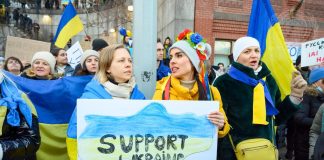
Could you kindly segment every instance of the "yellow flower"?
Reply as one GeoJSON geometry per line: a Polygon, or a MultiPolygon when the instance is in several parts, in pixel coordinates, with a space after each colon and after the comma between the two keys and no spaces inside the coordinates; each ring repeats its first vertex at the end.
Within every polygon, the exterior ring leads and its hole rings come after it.
{"type": "Polygon", "coordinates": [[[187,40],[190,40],[190,36],[194,33],[193,32],[189,32],[186,36],[187,40]]]}

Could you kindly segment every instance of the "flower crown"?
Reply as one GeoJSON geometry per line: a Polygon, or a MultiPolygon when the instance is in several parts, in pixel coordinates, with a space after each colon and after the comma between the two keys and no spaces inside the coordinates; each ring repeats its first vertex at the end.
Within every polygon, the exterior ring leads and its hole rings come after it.
{"type": "Polygon", "coordinates": [[[189,43],[191,47],[195,49],[198,55],[200,60],[206,60],[207,58],[206,41],[199,33],[195,33],[188,29],[185,29],[183,32],[179,33],[178,38],[177,36],[176,41],[184,40],[188,42],[189,43]]]}

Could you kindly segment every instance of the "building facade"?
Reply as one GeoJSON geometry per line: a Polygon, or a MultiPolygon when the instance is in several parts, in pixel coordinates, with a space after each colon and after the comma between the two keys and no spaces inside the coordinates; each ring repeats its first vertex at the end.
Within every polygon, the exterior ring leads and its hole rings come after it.
{"type": "MultiPolygon", "coordinates": [[[[247,32],[251,8],[252,4],[252,0],[195,0],[193,6],[185,8],[184,2],[180,0],[176,0],[173,2],[169,2],[172,0],[159,0],[160,2],[158,7],[159,11],[158,13],[163,13],[163,16],[158,18],[163,19],[158,21],[159,28],[158,26],[158,37],[165,38],[167,33],[171,37],[175,37],[177,33],[185,28],[193,29],[196,32],[201,33],[204,37],[213,47],[215,56],[214,60],[214,64],[221,62],[226,66],[230,63],[229,56],[232,51],[233,42],[238,38],[244,36],[247,32]],[[173,20],[164,21],[164,14],[171,14],[163,8],[167,5],[171,6],[174,5],[178,12],[181,12],[181,9],[186,10],[183,12],[189,12],[190,8],[195,8],[190,12],[195,14],[191,20],[192,24],[184,26],[180,25],[171,26],[169,22],[178,22],[182,19],[178,16],[182,14],[174,14],[177,16],[173,16],[173,20]],[[168,31],[168,28],[174,28],[175,33],[168,31]]],[[[286,42],[290,44],[297,45],[303,42],[319,38],[324,37],[324,3],[320,0],[270,0],[281,25],[286,42]]]]}

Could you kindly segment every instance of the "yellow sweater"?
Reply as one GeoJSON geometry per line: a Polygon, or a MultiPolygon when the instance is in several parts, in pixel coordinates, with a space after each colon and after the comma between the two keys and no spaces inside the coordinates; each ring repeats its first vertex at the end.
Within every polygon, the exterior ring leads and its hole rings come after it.
{"type": "MultiPolygon", "coordinates": [[[[170,95],[170,100],[198,100],[199,96],[198,91],[198,86],[197,82],[195,82],[193,87],[190,91],[188,88],[184,87],[180,84],[180,80],[177,79],[171,76],[170,95]]],[[[222,100],[221,101],[221,96],[217,88],[210,86],[213,96],[214,100],[219,102],[219,112],[220,112],[224,115],[225,119],[225,124],[223,128],[223,129],[218,131],[218,137],[221,138],[225,136],[229,131],[230,129],[230,125],[228,124],[226,115],[223,109],[222,100]]],[[[162,100],[162,96],[164,88],[163,89],[163,84],[167,81],[170,76],[166,77],[165,77],[156,83],[156,90],[153,97],[153,100],[162,100]]]]}

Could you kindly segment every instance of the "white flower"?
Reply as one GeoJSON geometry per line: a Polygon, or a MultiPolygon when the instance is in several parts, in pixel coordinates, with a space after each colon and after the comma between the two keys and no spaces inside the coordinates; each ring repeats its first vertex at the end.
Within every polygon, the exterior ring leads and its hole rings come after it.
{"type": "Polygon", "coordinates": [[[198,50],[203,52],[203,54],[206,49],[206,44],[203,42],[199,42],[194,48],[198,50]]]}

